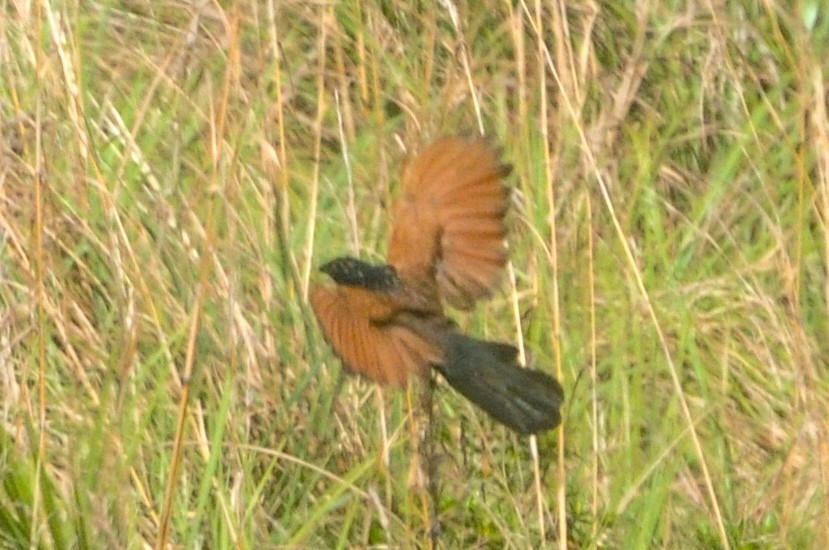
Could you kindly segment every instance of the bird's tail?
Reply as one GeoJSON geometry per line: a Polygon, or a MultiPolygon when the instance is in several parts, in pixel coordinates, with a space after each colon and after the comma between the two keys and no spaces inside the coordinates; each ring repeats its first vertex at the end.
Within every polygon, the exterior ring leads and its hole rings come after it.
{"type": "Polygon", "coordinates": [[[526,434],[539,432],[554,428],[561,422],[560,407],[563,401],[563,390],[558,381],[544,372],[519,366],[517,362],[517,350],[511,345],[474,339],[455,332],[449,332],[444,339],[445,361],[438,369],[451,386],[494,418],[517,432],[526,434]]]}

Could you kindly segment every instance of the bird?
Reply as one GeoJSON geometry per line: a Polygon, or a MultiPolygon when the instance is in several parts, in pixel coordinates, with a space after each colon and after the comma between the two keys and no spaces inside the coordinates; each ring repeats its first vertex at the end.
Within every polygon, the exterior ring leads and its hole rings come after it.
{"type": "Polygon", "coordinates": [[[561,423],[562,386],[554,377],[540,370],[523,367],[518,363],[518,350],[511,344],[480,339],[462,333],[444,311],[447,304],[459,310],[471,310],[477,302],[492,296],[503,275],[508,259],[506,216],[511,192],[505,181],[513,167],[500,161],[500,152],[485,137],[451,136],[439,138],[404,161],[401,171],[401,194],[391,209],[392,221],[386,263],[372,263],[345,255],[326,262],[318,268],[334,282],[314,283],[309,290],[309,300],[324,337],[346,369],[382,385],[403,388],[412,377],[426,378],[433,368],[456,390],[496,420],[519,434],[535,434],[555,428],[561,423]]]}

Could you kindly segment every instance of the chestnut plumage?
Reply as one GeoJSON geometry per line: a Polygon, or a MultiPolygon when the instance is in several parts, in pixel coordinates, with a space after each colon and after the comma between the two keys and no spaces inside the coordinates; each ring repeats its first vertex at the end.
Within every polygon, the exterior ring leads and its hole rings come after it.
{"type": "Polygon", "coordinates": [[[517,349],[507,344],[480,340],[463,335],[442,311],[444,302],[461,309],[470,309],[478,300],[489,297],[498,284],[508,258],[505,218],[509,202],[509,190],[503,183],[511,168],[501,163],[498,154],[484,139],[453,137],[440,139],[404,164],[402,175],[402,194],[393,210],[394,221],[388,251],[388,264],[372,264],[350,257],[337,258],[319,268],[333,279],[334,286],[313,285],[309,299],[326,339],[347,368],[383,385],[404,386],[410,376],[424,376],[430,367],[438,370],[451,386],[503,424],[520,433],[534,433],[558,426],[563,393],[560,384],[546,373],[517,365],[517,349]]]}

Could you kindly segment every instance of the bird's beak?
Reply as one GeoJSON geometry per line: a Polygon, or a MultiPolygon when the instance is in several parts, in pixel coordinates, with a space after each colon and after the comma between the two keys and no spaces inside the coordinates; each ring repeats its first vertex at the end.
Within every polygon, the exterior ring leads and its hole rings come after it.
{"type": "Polygon", "coordinates": [[[322,272],[330,276],[331,276],[331,272],[333,261],[329,261],[319,266],[318,270],[322,272]]]}

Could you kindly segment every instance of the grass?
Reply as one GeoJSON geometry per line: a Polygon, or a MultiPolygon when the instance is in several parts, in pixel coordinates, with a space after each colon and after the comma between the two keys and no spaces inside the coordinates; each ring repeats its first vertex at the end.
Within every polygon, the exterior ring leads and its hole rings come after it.
{"type": "Polygon", "coordinates": [[[593,2],[565,8],[563,3],[344,2],[154,3],[70,1],[63,3],[4,3],[0,29],[0,542],[1,548],[140,547],[268,548],[429,547],[433,532],[442,547],[820,548],[829,543],[829,400],[829,116],[827,112],[829,14],[820,2],[770,3],[593,2]],[[453,315],[472,334],[523,344],[535,365],[561,378],[567,394],[564,426],[533,441],[509,433],[439,383],[434,406],[434,463],[419,450],[426,423],[421,384],[395,393],[345,375],[318,332],[305,298],[319,262],[344,253],[383,259],[398,170],[406,151],[438,135],[483,130],[495,138],[514,167],[515,207],[511,215],[512,275],[495,298],[470,315],[453,315]],[[434,491],[427,484],[428,469],[436,469],[434,491]]]}

